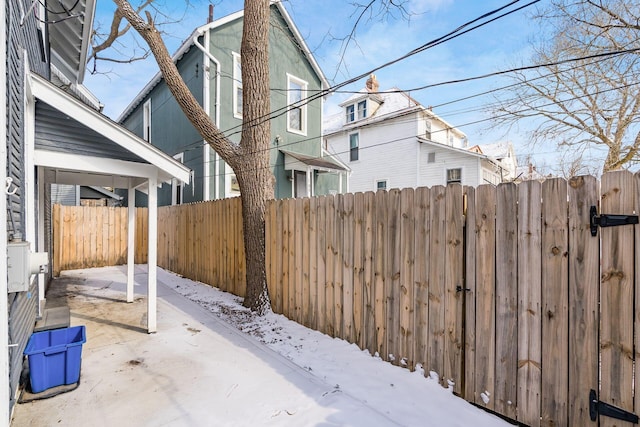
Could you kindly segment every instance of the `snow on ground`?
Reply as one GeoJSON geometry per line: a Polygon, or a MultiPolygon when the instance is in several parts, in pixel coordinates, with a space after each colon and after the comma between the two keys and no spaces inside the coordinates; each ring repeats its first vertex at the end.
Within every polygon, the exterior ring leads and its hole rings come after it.
{"type": "Polygon", "coordinates": [[[242,299],[207,285],[189,280],[158,268],[158,279],[182,295],[213,313],[225,322],[250,335],[268,347],[327,383],[333,385],[336,391],[346,393],[387,415],[399,424],[406,426],[438,426],[449,427],[459,426],[490,427],[511,426],[507,422],[480,409],[453,395],[450,389],[445,389],[438,384],[436,372],[426,377],[420,367],[414,372],[393,365],[341,339],[336,339],[307,328],[281,315],[270,313],[260,318],[242,306],[242,299]]]}

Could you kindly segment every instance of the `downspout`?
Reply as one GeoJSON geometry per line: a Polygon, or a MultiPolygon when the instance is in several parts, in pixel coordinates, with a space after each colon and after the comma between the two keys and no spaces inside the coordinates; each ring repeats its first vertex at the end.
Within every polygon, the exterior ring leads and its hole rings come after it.
{"type": "MultiPolygon", "coordinates": [[[[193,38],[193,43],[205,56],[209,61],[213,62],[216,66],[215,81],[216,79],[216,97],[214,106],[215,110],[214,124],[220,130],[220,72],[221,66],[219,61],[203,46],[198,41],[198,37],[204,34],[204,41],[206,46],[209,46],[210,42],[210,32],[207,30],[206,32],[200,31],[195,34],[193,38]]],[[[215,180],[214,187],[214,198],[216,199],[220,198],[219,179],[218,173],[219,171],[219,154],[214,151],[214,165],[215,171],[214,176],[215,180]]],[[[206,111],[210,116],[210,100],[209,83],[208,79],[205,79],[205,93],[204,100],[206,111]]],[[[210,179],[205,173],[205,183],[207,183],[207,190],[206,194],[208,195],[208,190],[210,179]]],[[[205,151],[208,155],[208,147],[205,151]]],[[[208,143],[204,146],[209,147],[208,143]]]]}

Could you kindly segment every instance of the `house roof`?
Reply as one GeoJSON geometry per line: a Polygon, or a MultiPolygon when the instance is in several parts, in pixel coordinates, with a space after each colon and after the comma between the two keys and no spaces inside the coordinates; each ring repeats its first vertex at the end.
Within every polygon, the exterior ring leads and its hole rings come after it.
{"type": "Polygon", "coordinates": [[[113,199],[119,201],[123,200],[123,197],[104,188],[99,186],[81,186],[80,190],[81,192],[81,198],[87,198],[96,199],[104,198],[113,199]]]}
{"type": "MultiPolygon", "coordinates": [[[[282,15],[293,34],[301,50],[322,82],[322,89],[326,89],[330,86],[327,79],[296,26],[280,0],[271,0],[271,4],[276,6],[282,15]]],[[[174,62],[178,61],[195,45],[194,40],[206,32],[239,19],[242,19],[244,15],[244,10],[241,10],[196,28],[191,34],[183,43],[172,57],[174,62]]],[[[120,115],[116,121],[122,122],[144,99],[162,79],[162,72],[157,72],[155,76],[150,80],[136,97],[131,102],[120,115]]]]}
{"type": "Polygon", "coordinates": [[[42,101],[61,113],[60,126],[64,126],[63,118],[80,122],[102,136],[105,144],[115,144],[135,156],[140,161],[133,161],[129,159],[105,158],[90,156],[81,156],[68,150],[53,151],[36,149],[35,156],[37,165],[63,171],[59,176],[67,176],[66,181],[60,183],[96,185],[129,188],[133,178],[137,184],[144,185],[149,177],[157,178],[161,182],[168,182],[175,178],[183,182],[190,182],[190,169],[105,116],[99,113],[58,87],[34,73],[30,74],[30,86],[35,98],[42,101]],[[83,177],[77,182],[72,182],[75,175],[83,177]]]}
{"type": "MultiPolygon", "coordinates": [[[[293,161],[316,167],[323,169],[342,171],[346,171],[350,170],[346,166],[329,154],[325,153],[327,155],[320,158],[303,154],[288,150],[280,149],[281,152],[290,157],[293,161]]],[[[285,163],[287,163],[287,159],[285,159],[285,163]]]]}
{"type": "Polygon", "coordinates": [[[58,0],[58,2],[47,9],[46,21],[51,49],[51,63],[65,75],[70,80],[75,83],[83,83],[85,68],[91,37],[95,12],[95,0],[58,0]]]}
{"type": "Polygon", "coordinates": [[[341,111],[326,118],[323,124],[323,134],[327,135],[341,131],[356,128],[373,124],[383,120],[391,119],[415,112],[421,112],[441,122],[448,128],[457,133],[462,137],[466,136],[463,132],[451,125],[414,99],[405,92],[395,87],[386,91],[369,93],[364,89],[356,93],[340,104],[341,106],[345,106],[369,96],[375,96],[374,100],[381,105],[371,116],[345,125],[345,113],[341,111]]]}

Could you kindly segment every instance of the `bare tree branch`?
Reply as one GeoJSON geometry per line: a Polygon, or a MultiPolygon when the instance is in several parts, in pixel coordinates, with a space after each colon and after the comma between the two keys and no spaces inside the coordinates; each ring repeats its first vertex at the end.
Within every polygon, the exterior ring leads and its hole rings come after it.
{"type": "MultiPolygon", "coordinates": [[[[637,87],[640,70],[640,57],[636,51],[595,62],[583,61],[580,67],[567,67],[563,64],[547,66],[524,73],[513,74],[512,78],[519,84],[499,99],[497,105],[491,108],[494,126],[511,126],[525,119],[536,123],[530,135],[533,144],[551,141],[576,153],[585,153],[587,148],[600,146],[606,149],[606,158],[601,159],[603,172],[626,167],[640,158],[640,92],[637,87]]],[[[640,37],[640,30],[635,24],[640,16],[640,6],[627,4],[622,0],[601,1],[593,0],[553,0],[550,6],[534,17],[550,30],[548,39],[535,44],[533,59],[536,64],[546,64],[569,58],[578,58],[606,51],[624,51],[626,47],[636,45],[640,37]]]]}

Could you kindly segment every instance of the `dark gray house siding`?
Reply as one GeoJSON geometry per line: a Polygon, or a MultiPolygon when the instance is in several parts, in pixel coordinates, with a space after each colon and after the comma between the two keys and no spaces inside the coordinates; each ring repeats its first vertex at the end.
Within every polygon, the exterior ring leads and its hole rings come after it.
{"type": "MultiPolygon", "coordinates": [[[[38,23],[32,14],[27,15],[22,26],[21,23],[20,8],[17,0],[8,0],[6,4],[6,21],[2,30],[7,32],[7,130],[7,168],[6,175],[12,179],[12,188],[17,191],[7,199],[7,233],[9,239],[22,238],[25,234],[25,206],[24,177],[25,129],[24,125],[25,109],[25,96],[24,89],[25,74],[30,70],[25,70],[26,63],[35,72],[47,78],[49,69],[46,59],[48,53],[44,52],[38,30],[38,23]]],[[[8,295],[9,324],[9,363],[10,411],[13,406],[23,366],[23,352],[36,320],[38,296],[36,280],[31,283],[29,292],[12,293],[8,295]]]]}

